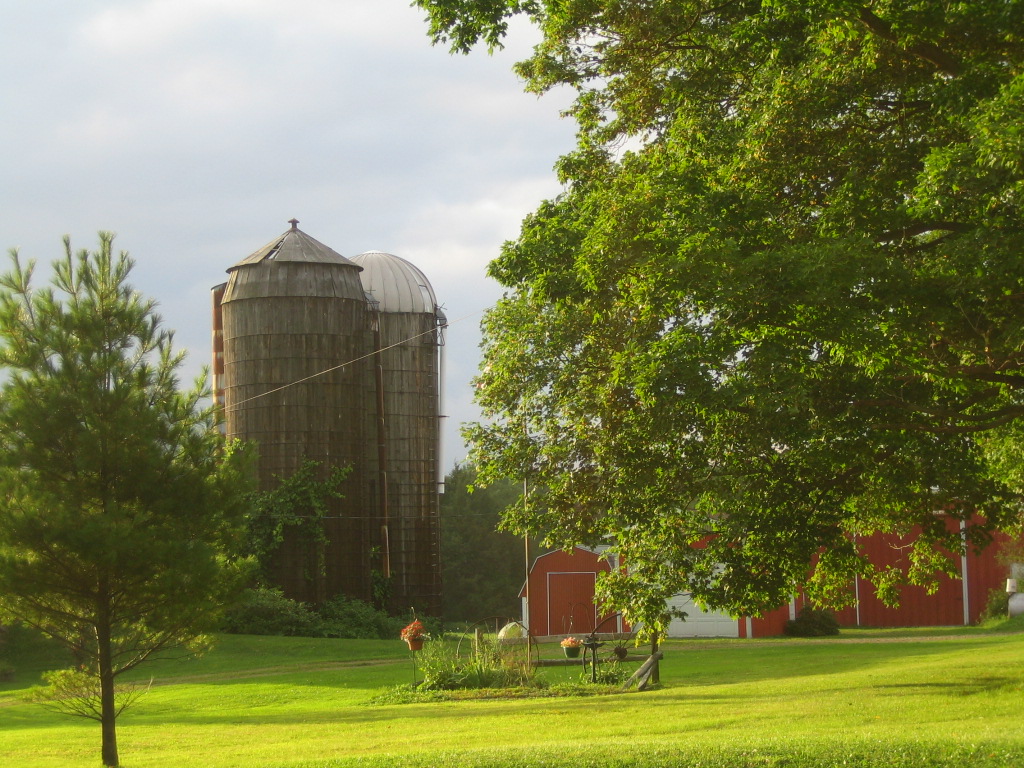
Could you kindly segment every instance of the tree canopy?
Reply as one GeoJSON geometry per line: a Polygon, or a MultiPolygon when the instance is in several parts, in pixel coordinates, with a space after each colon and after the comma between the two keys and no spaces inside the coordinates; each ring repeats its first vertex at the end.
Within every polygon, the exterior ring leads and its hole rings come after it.
{"type": "Polygon", "coordinates": [[[573,87],[579,147],[557,162],[565,193],[540,205],[489,269],[509,291],[485,319],[484,364],[477,387],[487,421],[467,429],[483,476],[524,478],[532,490],[505,519],[512,530],[543,531],[552,545],[611,540],[631,569],[608,578],[603,589],[631,618],[656,624],[664,596],[686,588],[705,604],[747,614],[776,606],[803,583],[818,601],[849,601],[845,585],[854,573],[873,579],[883,599],[892,600],[901,579],[927,584],[936,570],[952,571],[949,554],[1020,522],[1024,401],[1024,243],[1021,205],[1024,200],[1024,4],[1006,1],[799,0],[416,0],[429,14],[432,37],[463,53],[478,43],[500,45],[509,17],[525,14],[544,35],[531,58],[517,65],[530,90],[573,87]],[[860,555],[856,538],[877,531],[919,531],[908,572],[878,571],[860,555]]]}
{"type": "Polygon", "coordinates": [[[194,645],[202,631],[214,628],[219,609],[238,581],[227,556],[239,546],[248,487],[245,455],[224,444],[201,382],[187,392],[179,391],[176,373],[183,355],[172,350],[172,334],[161,327],[153,302],[142,297],[126,282],[133,264],[126,254],[113,255],[111,235],[101,235],[99,251],[74,254],[65,239],[65,258],[55,263],[51,289],[32,287],[32,268],[12,253],[12,269],[0,277],[0,364],[5,372],[0,388],[0,619],[15,619],[37,628],[68,646],[81,664],[80,673],[62,679],[77,691],[71,710],[101,721],[103,765],[117,765],[115,678],[158,653],[194,645]]]}
{"type": "Polygon", "coordinates": [[[456,465],[445,477],[445,492],[440,499],[441,533],[441,558],[443,566],[443,616],[445,620],[478,621],[495,616],[514,617],[522,613],[518,594],[526,578],[526,562],[524,542],[508,533],[496,530],[503,511],[517,500],[520,489],[508,479],[497,480],[486,487],[476,487],[477,470],[469,465],[456,465]]]}

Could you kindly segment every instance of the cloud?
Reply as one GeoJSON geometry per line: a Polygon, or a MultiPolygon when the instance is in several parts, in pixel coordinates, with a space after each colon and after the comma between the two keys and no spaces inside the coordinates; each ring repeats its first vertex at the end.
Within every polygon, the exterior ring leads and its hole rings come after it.
{"type": "Polygon", "coordinates": [[[156,299],[179,344],[191,349],[187,379],[209,359],[209,287],[225,278],[224,270],[284,230],[294,215],[309,234],[348,256],[378,247],[409,259],[425,270],[452,319],[467,317],[450,332],[448,460],[460,455],[456,421],[474,418],[469,381],[476,369],[479,314],[502,290],[485,276],[486,265],[540,200],[559,193],[551,165],[573,145],[572,126],[557,117],[566,100],[559,94],[541,99],[525,94],[509,67],[527,52],[533,39],[520,24],[513,27],[514,43],[505,53],[453,57],[429,44],[422,12],[400,0],[84,0],[70,5],[41,0],[16,7],[5,19],[10,44],[0,50],[0,98],[10,119],[0,122],[0,136],[8,150],[0,161],[0,247],[14,246],[45,263],[60,255],[60,235],[71,233],[76,247],[93,247],[97,229],[113,230],[139,263],[133,277],[139,289],[156,299]]]}

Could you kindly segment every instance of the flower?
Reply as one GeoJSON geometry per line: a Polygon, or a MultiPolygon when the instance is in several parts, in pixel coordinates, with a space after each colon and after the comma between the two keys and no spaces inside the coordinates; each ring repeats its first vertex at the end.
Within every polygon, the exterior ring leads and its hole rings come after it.
{"type": "Polygon", "coordinates": [[[417,618],[401,630],[400,636],[403,641],[416,640],[424,638],[426,634],[424,626],[417,618]]]}
{"type": "Polygon", "coordinates": [[[583,640],[570,636],[563,639],[560,644],[564,648],[577,648],[583,646],[583,640]]]}

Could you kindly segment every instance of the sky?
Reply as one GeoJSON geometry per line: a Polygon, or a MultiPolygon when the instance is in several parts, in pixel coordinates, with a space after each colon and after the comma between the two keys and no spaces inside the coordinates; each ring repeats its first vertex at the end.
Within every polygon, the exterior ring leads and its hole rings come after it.
{"type": "Polygon", "coordinates": [[[0,246],[45,266],[62,255],[62,236],[70,235],[74,249],[96,247],[98,231],[116,232],[115,246],[137,261],[131,283],[158,303],[162,319],[189,354],[183,377],[190,381],[210,359],[210,288],[226,279],[226,269],[281,234],[294,216],[301,230],[349,258],[371,249],[405,257],[426,273],[449,319],[444,400],[446,470],[467,455],[457,427],[477,417],[470,383],[478,368],[481,315],[503,292],[484,272],[504,241],[515,238],[523,217],[560,191],[552,165],[573,146],[573,123],[559,115],[569,101],[565,94],[527,95],[510,67],[528,54],[537,34],[525,24],[513,25],[506,49],[490,57],[484,48],[462,57],[430,43],[423,11],[396,0],[0,0],[0,139],[0,246]]]}

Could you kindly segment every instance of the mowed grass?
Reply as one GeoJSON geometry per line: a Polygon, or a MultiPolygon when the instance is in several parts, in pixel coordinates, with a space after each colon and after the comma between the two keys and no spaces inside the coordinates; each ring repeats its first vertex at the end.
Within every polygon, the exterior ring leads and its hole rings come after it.
{"type": "MultiPolygon", "coordinates": [[[[119,742],[124,768],[191,766],[338,768],[345,766],[661,766],[751,768],[974,766],[1009,768],[1024,765],[1024,634],[999,635],[963,629],[951,635],[845,632],[839,640],[739,641],[675,641],[667,644],[660,691],[609,696],[374,705],[369,703],[383,688],[412,681],[412,666],[402,643],[225,636],[202,658],[160,661],[144,671],[154,677],[154,688],[119,720],[119,742]]],[[[59,716],[17,698],[26,681],[0,686],[0,756],[18,768],[98,766],[99,732],[96,723],[59,716]]],[[[579,677],[576,668],[544,670],[551,681],[579,677]]]]}

